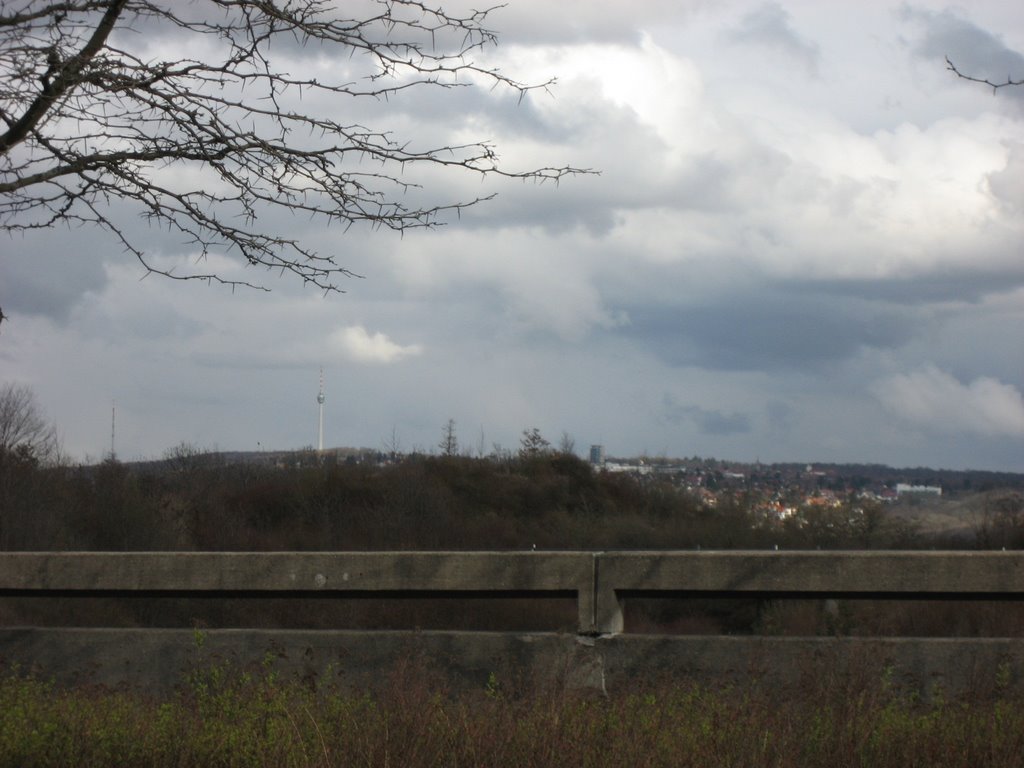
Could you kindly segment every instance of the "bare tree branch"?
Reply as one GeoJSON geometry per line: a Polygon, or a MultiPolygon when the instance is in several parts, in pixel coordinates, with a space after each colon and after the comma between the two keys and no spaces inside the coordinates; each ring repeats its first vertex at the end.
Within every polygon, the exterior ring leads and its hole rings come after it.
{"type": "Polygon", "coordinates": [[[1024,79],[1020,79],[1014,80],[1009,74],[1005,82],[993,82],[989,80],[975,77],[965,74],[959,70],[947,55],[945,59],[947,65],[947,69],[955,74],[960,78],[965,80],[990,86],[994,92],[1001,88],[1009,86],[1019,86],[1024,85],[1024,79]]]}
{"type": "Polygon", "coordinates": [[[400,231],[443,224],[443,217],[490,198],[415,203],[419,189],[413,169],[424,167],[545,182],[588,171],[567,166],[512,170],[500,165],[495,148],[487,142],[425,146],[339,117],[347,112],[341,99],[385,100],[420,87],[452,89],[483,81],[523,94],[550,86],[553,81],[529,85],[477,64],[473,56],[497,41],[485,23],[493,8],[457,16],[418,0],[364,0],[358,19],[338,15],[352,4],[324,0],[66,0],[7,0],[0,12],[0,229],[11,233],[62,225],[96,225],[108,231],[151,272],[179,279],[198,279],[259,288],[258,284],[198,270],[178,273],[156,266],[110,211],[125,202],[151,224],[181,236],[200,261],[210,254],[233,254],[250,265],[282,271],[329,292],[340,290],[339,279],[353,275],[331,255],[318,254],[290,236],[265,229],[268,212],[282,210],[348,226],[361,223],[400,231]],[[288,72],[286,61],[316,52],[343,63],[329,70],[336,80],[288,72]],[[160,60],[146,42],[172,37],[200,55],[160,60]]]}
{"type": "Polygon", "coordinates": [[[8,383],[0,386],[0,463],[9,455],[41,461],[48,461],[58,454],[58,443],[55,427],[47,423],[31,389],[25,386],[8,383]]]}

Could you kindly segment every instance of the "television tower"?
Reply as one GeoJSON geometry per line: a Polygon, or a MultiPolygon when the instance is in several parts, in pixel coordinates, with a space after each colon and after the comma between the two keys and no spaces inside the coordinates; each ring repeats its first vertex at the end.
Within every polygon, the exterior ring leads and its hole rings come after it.
{"type": "Polygon", "coordinates": [[[318,439],[317,448],[318,452],[322,453],[324,449],[324,405],[325,401],[323,368],[321,367],[320,371],[319,390],[317,397],[317,401],[319,408],[319,418],[318,439]]]}

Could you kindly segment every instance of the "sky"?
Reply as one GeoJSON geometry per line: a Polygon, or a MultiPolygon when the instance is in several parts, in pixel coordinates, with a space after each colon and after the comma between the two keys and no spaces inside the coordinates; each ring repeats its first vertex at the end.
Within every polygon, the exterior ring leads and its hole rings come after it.
{"type": "MultiPolygon", "coordinates": [[[[524,82],[558,81],[521,99],[505,88],[423,89],[376,106],[354,105],[361,119],[408,136],[493,142],[509,170],[565,164],[600,171],[547,185],[453,173],[432,174],[425,192],[438,201],[498,195],[431,230],[390,233],[290,217],[282,226],[359,275],[329,295],[214,254],[207,265],[227,276],[264,282],[271,293],[146,276],[144,268],[101,230],[58,228],[0,239],[0,381],[29,385],[73,460],[98,461],[110,452],[112,416],[119,459],[157,458],[182,443],[202,450],[286,450],[316,445],[319,369],[325,380],[325,445],[436,452],[451,418],[462,450],[475,456],[517,447],[523,430],[536,428],[555,445],[568,436],[580,454],[601,443],[609,456],[710,457],[734,461],[861,463],[1024,472],[1024,87],[994,89],[955,78],[944,59],[983,79],[1024,78],[1024,10],[1002,0],[980,0],[959,6],[927,2],[580,0],[512,0],[489,17],[500,43],[476,58],[524,82]]],[[[189,264],[189,247],[128,217],[157,265],[189,264]]],[[[334,69],[322,50],[314,63],[300,55],[291,65],[334,69]]]]}

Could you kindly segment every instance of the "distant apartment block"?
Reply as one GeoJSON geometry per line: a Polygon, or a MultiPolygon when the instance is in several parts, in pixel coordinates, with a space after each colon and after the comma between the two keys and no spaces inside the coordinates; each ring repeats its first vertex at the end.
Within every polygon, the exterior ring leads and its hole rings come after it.
{"type": "Polygon", "coordinates": [[[918,494],[942,496],[942,491],[941,487],[933,486],[924,486],[905,484],[899,483],[896,487],[897,497],[907,494],[918,494]]]}
{"type": "Polygon", "coordinates": [[[595,466],[603,466],[606,460],[605,453],[605,449],[603,445],[591,445],[590,450],[590,463],[595,466]]]}

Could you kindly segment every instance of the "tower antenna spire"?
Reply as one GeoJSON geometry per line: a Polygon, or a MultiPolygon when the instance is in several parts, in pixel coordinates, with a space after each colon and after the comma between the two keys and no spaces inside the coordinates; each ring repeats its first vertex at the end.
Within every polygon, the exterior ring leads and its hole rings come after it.
{"type": "Polygon", "coordinates": [[[325,400],[323,367],[320,368],[319,389],[317,399],[319,414],[318,438],[317,449],[320,454],[324,449],[324,406],[325,400]]]}

